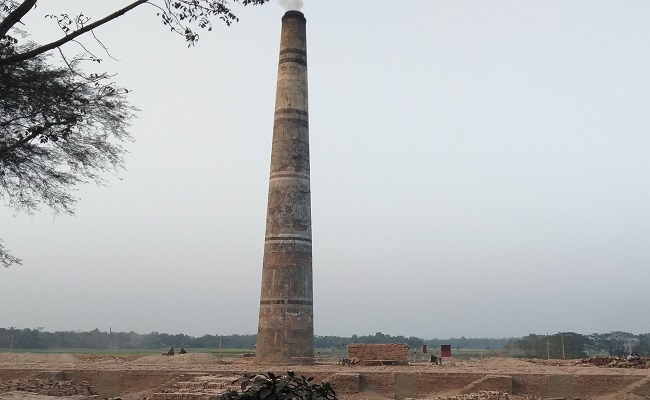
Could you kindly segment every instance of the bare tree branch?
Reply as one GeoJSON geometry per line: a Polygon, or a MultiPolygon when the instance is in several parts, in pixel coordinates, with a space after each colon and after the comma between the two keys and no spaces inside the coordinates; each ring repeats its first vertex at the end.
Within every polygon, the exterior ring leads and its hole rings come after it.
{"type": "Polygon", "coordinates": [[[10,29],[24,17],[36,4],[37,0],[25,0],[3,20],[0,23],[0,38],[4,37],[10,29]]]}
{"type": "MultiPolygon", "coordinates": [[[[121,16],[127,12],[142,4],[147,3],[147,0],[138,0],[123,8],[95,22],[73,32],[56,41],[38,47],[32,50],[5,58],[0,60],[0,66],[4,66],[10,64],[22,61],[56,48],[66,43],[71,41],[77,37],[98,27],[112,20],[121,16]]],[[[24,4],[29,1],[36,2],[36,0],[25,0],[24,4]]],[[[9,18],[8,16],[5,20],[9,18]]]]}

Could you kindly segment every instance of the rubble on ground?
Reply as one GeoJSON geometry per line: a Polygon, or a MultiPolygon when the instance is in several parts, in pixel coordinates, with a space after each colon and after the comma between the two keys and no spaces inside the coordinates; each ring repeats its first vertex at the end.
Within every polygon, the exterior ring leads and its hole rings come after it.
{"type": "Polygon", "coordinates": [[[606,357],[596,356],[592,356],[584,359],[574,360],[550,359],[530,359],[526,361],[531,363],[557,367],[566,366],[593,366],[609,368],[636,368],[641,369],[650,368],[650,360],[646,361],[643,357],[636,360],[629,360],[625,357],[610,356],[606,357]]]}
{"type": "Polygon", "coordinates": [[[493,391],[480,391],[477,393],[472,393],[441,397],[433,397],[433,400],[509,400],[509,395],[507,392],[493,391]]]}
{"type": "Polygon", "coordinates": [[[0,382],[0,393],[17,391],[52,396],[84,396],[89,397],[98,395],[95,388],[85,381],[76,382],[74,379],[70,381],[60,380],[28,378],[29,379],[16,379],[0,382]]]}
{"type": "Polygon", "coordinates": [[[641,369],[648,368],[648,364],[645,359],[641,358],[637,360],[629,360],[625,357],[617,357],[613,356],[605,357],[599,357],[594,356],[581,360],[577,361],[576,364],[581,365],[591,365],[604,367],[617,368],[639,368],[641,369]]]}
{"type": "Polygon", "coordinates": [[[216,400],[228,390],[232,390],[236,391],[241,388],[236,383],[237,377],[217,375],[209,375],[195,378],[189,381],[177,382],[170,388],[165,388],[159,393],[154,393],[151,400],[216,400]]]}

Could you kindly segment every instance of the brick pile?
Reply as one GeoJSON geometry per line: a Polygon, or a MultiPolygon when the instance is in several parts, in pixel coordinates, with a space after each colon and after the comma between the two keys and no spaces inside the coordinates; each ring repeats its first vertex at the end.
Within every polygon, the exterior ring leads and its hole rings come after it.
{"type": "Polygon", "coordinates": [[[591,365],[613,368],[640,368],[642,369],[650,367],[649,363],[650,361],[647,361],[642,358],[638,360],[628,361],[626,357],[590,357],[585,359],[577,361],[576,364],[591,365]]]}
{"type": "Polygon", "coordinates": [[[477,393],[472,393],[464,394],[453,396],[442,397],[438,396],[433,398],[435,400],[509,400],[509,395],[507,392],[495,391],[480,391],[477,393]]]}
{"type": "Polygon", "coordinates": [[[97,393],[94,387],[85,381],[77,382],[73,380],[69,381],[65,380],[53,380],[29,378],[30,379],[16,379],[0,382],[0,393],[6,392],[19,391],[50,396],[84,396],[89,399],[93,399],[97,397],[97,393]]]}
{"type": "Polygon", "coordinates": [[[241,388],[237,385],[233,385],[233,382],[237,380],[237,377],[227,377],[221,376],[209,375],[198,377],[189,381],[177,382],[170,388],[163,389],[160,393],[154,393],[151,400],[217,400],[224,393],[228,390],[233,390],[237,391],[241,388]]]}
{"type": "Polygon", "coordinates": [[[366,365],[390,363],[396,365],[408,365],[408,353],[409,347],[405,344],[348,344],[348,355],[350,359],[357,358],[360,364],[366,365]]]}

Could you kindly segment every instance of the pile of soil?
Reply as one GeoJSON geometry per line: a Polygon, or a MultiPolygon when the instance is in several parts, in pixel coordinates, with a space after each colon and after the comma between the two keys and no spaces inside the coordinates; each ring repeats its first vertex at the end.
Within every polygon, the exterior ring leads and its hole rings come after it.
{"type": "Polygon", "coordinates": [[[120,362],[128,362],[143,357],[142,355],[123,355],[117,356],[113,355],[91,354],[77,354],[76,357],[79,361],[84,362],[92,362],[99,361],[114,360],[120,362]]]}
{"type": "Polygon", "coordinates": [[[131,364],[143,365],[158,364],[188,365],[204,365],[219,364],[219,358],[206,353],[188,353],[184,354],[178,354],[171,356],[154,355],[142,357],[132,361],[131,364]]]}
{"type": "Polygon", "coordinates": [[[483,367],[499,369],[519,369],[523,368],[530,367],[530,363],[528,360],[522,359],[499,357],[492,357],[478,360],[474,360],[473,363],[478,366],[483,367]]]}
{"type": "Polygon", "coordinates": [[[78,360],[74,355],[68,354],[49,354],[27,353],[0,353],[0,363],[19,363],[23,364],[38,363],[73,363],[78,360]]]}

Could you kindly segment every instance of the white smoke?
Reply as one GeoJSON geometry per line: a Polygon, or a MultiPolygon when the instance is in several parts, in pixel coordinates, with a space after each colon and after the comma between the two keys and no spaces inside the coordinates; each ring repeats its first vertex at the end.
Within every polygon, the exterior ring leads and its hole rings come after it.
{"type": "Polygon", "coordinates": [[[292,10],[299,10],[301,9],[303,5],[303,1],[301,0],[278,0],[279,4],[287,10],[287,11],[292,10]]]}

